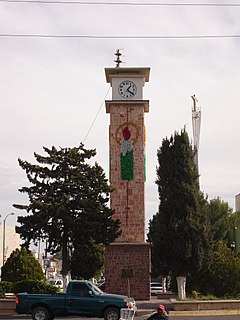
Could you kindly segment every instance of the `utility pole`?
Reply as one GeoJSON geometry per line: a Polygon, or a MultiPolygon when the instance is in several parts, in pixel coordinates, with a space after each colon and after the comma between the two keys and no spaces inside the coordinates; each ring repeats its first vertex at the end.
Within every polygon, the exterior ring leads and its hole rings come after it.
{"type": "Polygon", "coordinates": [[[12,212],[8,214],[7,214],[5,218],[4,217],[3,228],[3,238],[2,249],[3,259],[2,257],[3,262],[2,265],[6,264],[5,263],[5,249],[6,235],[5,236],[6,222],[7,218],[11,215],[12,215],[16,214],[12,212]]]}

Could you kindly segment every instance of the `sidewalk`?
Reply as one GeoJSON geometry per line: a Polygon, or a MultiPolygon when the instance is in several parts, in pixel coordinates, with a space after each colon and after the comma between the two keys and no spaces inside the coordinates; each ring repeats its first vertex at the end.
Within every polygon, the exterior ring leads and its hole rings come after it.
{"type": "Polygon", "coordinates": [[[212,310],[190,311],[174,311],[173,306],[173,305],[169,299],[164,299],[160,300],[158,299],[154,299],[156,300],[142,301],[136,301],[137,310],[137,314],[135,316],[136,320],[144,320],[148,318],[153,312],[156,312],[156,306],[159,304],[163,304],[165,307],[170,317],[173,316],[205,316],[210,315],[210,316],[214,315],[218,316],[223,315],[239,315],[240,313],[240,309],[232,309],[212,310]]]}

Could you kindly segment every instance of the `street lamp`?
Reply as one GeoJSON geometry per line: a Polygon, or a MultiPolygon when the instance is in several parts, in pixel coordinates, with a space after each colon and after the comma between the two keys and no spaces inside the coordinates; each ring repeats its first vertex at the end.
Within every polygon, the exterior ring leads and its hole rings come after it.
{"type": "Polygon", "coordinates": [[[3,261],[2,265],[4,265],[5,261],[5,230],[6,218],[7,220],[8,216],[13,215],[16,213],[12,212],[8,214],[7,214],[5,218],[4,217],[3,226],[3,261]]]}

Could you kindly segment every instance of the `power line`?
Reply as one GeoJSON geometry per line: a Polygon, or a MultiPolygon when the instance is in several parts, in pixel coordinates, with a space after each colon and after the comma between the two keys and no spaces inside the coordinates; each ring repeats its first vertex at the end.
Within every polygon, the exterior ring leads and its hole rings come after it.
{"type": "Polygon", "coordinates": [[[192,6],[223,7],[240,7],[240,4],[234,3],[159,3],[155,2],[151,3],[147,3],[127,2],[106,2],[76,1],[58,0],[54,1],[50,0],[0,0],[0,2],[17,3],[32,3],[53,4],[66,4],[70,5],[74,4],[81,5],[108,5],[129,6],[192,6]]]}
{"type": "Polygon", "coordinates": [[[76,38],[81,39],[140,39],[138,40],[145,39],[161,39],[203,39],[224,38],[240,38],[240,35],[161,35],[157,35],[139,36],[135,35],[129,36],[124,35],[120,36],[114,35],[75,35],[67,34],[69,35],[59,34],[16,34],[4,33],[0,33],[0,38],[55,38],[67,38],[72,39],[76,38]]]}
{"type": "Polygon", "coordinates": [[[102,102],[101,103],[99,108],[96,114],[90,127],[84,139],[83,138],[83,142],[84,144],[86,140],[89,135],[92,128],[98,116],[103,105],[108,94],[110,90],[110,87],[109,87],[105,96],[102,102]]]}

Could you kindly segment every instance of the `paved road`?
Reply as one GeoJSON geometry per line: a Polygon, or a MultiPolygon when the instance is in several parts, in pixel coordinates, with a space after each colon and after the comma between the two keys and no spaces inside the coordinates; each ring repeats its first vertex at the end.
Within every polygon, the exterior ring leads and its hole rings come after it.
{"type": "Polygon", "coordinates": [[[173,316],[169,317],[169,320],[240,320],[240,315],[214,315],[216,316],[210,315],[212,316],[173,316]]]}
{"type": "MultiPolygon", "coordinates": [[[[240,320],[240,315],[220,315],[202,316],[198,316],[194,315],[196,316],[171,316],[170,315],[169,320],[240,320]]],[[[17,315],[9,315],[3,316],[5,315],[0,315],[0,319],[2,320],[6,320],[10,319],[15,320],[27,320],[31,319],[31,316],[17,315]]],[[[90,318],[72,317],[56,317],[55,320],[90,320],[90,318]]],[[[97,318],[91,318],[91,320],[100,320],[97,318]]],[[[134,319],[136,320],[139,318],[137,317],[134,319]]],[[[143,319],[142,316],[141,319],[143,319]]]]}

